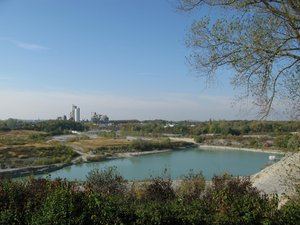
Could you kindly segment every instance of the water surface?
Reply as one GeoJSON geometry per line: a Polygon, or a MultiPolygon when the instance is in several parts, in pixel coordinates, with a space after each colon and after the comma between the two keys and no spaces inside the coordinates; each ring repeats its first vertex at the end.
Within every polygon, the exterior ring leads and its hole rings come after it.
{"type": "MultiPolygon", "coordinates": [[[[125,158],[108,160],[106,161],[73,165],[64,168],[54,172],[50,173],[51,178],[65,178],[69,180],[85,180],[88,172],[96,168],[101,169],[113,166],[117,167],[117,169],[124,178],[128,180],[143,180],[151,177],[155,177],[163,174],[164,170],[167,169],[168,174],[170,174],[172,179],[179,179],[191,170],[197,172],[202,171],[206,179],[210,179],[215,175],[219,175],[224,173],[228,173],[236,176],[238,175],[242,176],[249,175],[256,173],[271,163],[268,157],[269,153],[256,152],[236,150],[207,150],[199,148],[190,148],[183,150],[175,150],[171,151],[125,158]]],[[[280,157],[280,155],[276,155],[276,157],[280,157]]]]}

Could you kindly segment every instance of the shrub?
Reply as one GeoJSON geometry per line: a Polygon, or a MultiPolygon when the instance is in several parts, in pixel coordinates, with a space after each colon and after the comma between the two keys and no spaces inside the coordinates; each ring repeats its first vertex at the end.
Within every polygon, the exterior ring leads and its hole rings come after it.
{"type": "Polygon", "coordinates": [[[206,139],[202,136],[196,136],[195,138],[194,136],[194,141],[197,143],[203,143],[205,140],[206,139]]]}
{"type": "Polygon", "coordinates": [[[130,147],[133,149],[140,151],[146,151],[154,149],[156,147],[149,141],[144,140],[140,139],[136,139],[138,140],[134,140],[130,143],[130,147]]]}
{"type": "Polygon", "coordinates": [[[274,138],[274,146],[279,148],[286,149],[287,147],[290,136],[291,135],[280,135],[274,138]]]}
{"type": "Polygon", "coordinates": [[[252,185],[249,177],[233,177],[228,175],[218,176],[214,177],[212,181],[212,188],[207,193],[205,199],[207,199],[211,205],[215,208],[214,219],[217,224],[272,224],[272,220],[274,219],[277,212],[278,201],[277,196],[269,198],[266,194],[262,194],[254,187],[252,185]]]}
{"type": "Polygon", "coordinates": [[[299,184],[296,190],[297,191],[297,195],[292,199],[284,206],[281,208],[280,213],[281,211],[281,215],[279,218],[280,224],[284,224],[288,225],[299,224],[300,218],[300,187],[299,184]]]}
{"type": "Polygon", "coordinates": [[[191,170],[188,174],[189,175],[184,176],[179,189],[179,195],[185,200],[189,202],[193,201],[191,200],[199,199],[202,195],[205,188],[205,179],[202,173],[203,172],[195,173],[191,170]]]}
{"type": "Polygon", "coordinates": [[[171,224],[169,225],[178,224],[182,224],[180,220],[179,221],[177,215],[179,214],[177,210],[181,208],[176,204],[172,204],[173,201],[165,202],[153,201],[149,201],[149,202],[145,201],[143,204],[142,203],[138,209],[137,207],[136,214],[137,218],[136,219],[136,223],[134,224],[165,224],[163,225],[171,224]]]}
{"type": "Polygon", "coordinates": [[[30,214],[42,204],[47,196],[48,192],[48,188],[50,183],[50,181],[42,178],[36,179],[35,179],[31,177],[26,181],[25,186],[26,189],[25,189],[27,201],[26,208],[26,213],[27,211],[29,215],[30,214]]]}
{"type": "Polygon", "coordinates": [[[17,225],[22,224],[22,221],[24,221],[24,209],[26,202],[26,193],[23,182],[17,182],[9,180],[4,179],[4,180],[0,179],[0,224],[6,224],[17,225]]]}
{"type": "Polygon", "coordinates": [[[85,224],[93,225],[120,224],[135,224],[136,219],[134,202],[128,202],[128,199],[123,196],[113,195],[106,196],[93,192],[86,194],[87,201],[85,209],[88,216],[85,224]]]}
{"type": "Polygon", "coordinates": [[[172,187],[172,181],[170,177],[166,178],[160,177],[155,177],[157,178],[153,178],[150,182],[145,188],[144,192],[145,196],[146,199],[153,200],[163,201],[173,199],[175,198],[175,193],[172,187]]]}
{"type": "Polygon", "coordinates": [[[120,190],[124,191],[124,179],[116,171],[114,167],[102,171],[96,170],[90,173],[87,184],[82,189],[82,184],[61,180],[29,179],[26,183],[0,179],[0,224],[15,225],[42,225],[58,224],[71,225],[121,224],[228,224],[265,224],[299,224],[300,216],[300,189],[297,197],[278,210],[278,200],[276,196],[268,197],[252,186],[249,177],[233,177],[228,175],[216,176],[212,179],[212,184],[204,190],[204,180],[202,174],[190,172],[183,180],[183,188],[186,198],[182,198],[183,195],[176,196],[172,188],[172,181],[168,178],[154,178],[146,186],[143,197],[138,199],[133,195],[120,195],[120,190]],[[184,186],[185,182],[192,182],[190,186],[184,186]]]}
{"type": "Polygon", "coordinates": [[[100,171],[97,169],[95,169],[89,172],[87,176],[87,180],[86,184],[88,188],[89,188],[93,191],[102,195],[104,195],[123,194],[125,190],[125,181],[123,177],[117,172],[116,167],[110,167],[108,168],[100,171]]]}
{"type": "Polygon", "coordinates": [[[300,149],[300,134],[296,134],[292,136],[288,141],[287,146],[288,150],[297,151],[299,151],[300,149]]]}
{"type": "Polygon", "coordinates": [[[55,224],[58,225],[85,224],[85,213],[83,201],[83,194],[79,192],[77,193],[73,192],[70,188],[66,187],[59,187],[49,193],[49,194],[41,206],[40,210],[36,211],[32,216],[30,224],[35,225],[55,224]]]}

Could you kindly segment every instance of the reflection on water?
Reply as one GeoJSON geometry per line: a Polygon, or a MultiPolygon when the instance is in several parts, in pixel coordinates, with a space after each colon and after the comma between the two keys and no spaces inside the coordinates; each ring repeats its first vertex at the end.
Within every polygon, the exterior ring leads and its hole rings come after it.
{"type": "Polygon", "coordinates": [[[206,179],[210,179],[215,175],[226,173],[234,175],[250,175],[257,172],[270,163],[267,153],[233,150],[226,150],[222,151],[218,150],[208,150],[196,148],[191,148],[184,150],[179,150],[154,154],[144,155],[118,159],[113,159],[105,161],[73,165],[51,173],[51,177],[55,178],[59,177],[71,180],[85,180],[89,171],[96,168],[101,169],[113,166],[116,166],[121,175],[126,179],[131,180],[141,180],[162,175],[163,172],[166,168],[172,179],[177,179],[188,173],[191,169],[195,171],[202,171],[206,179]]]}

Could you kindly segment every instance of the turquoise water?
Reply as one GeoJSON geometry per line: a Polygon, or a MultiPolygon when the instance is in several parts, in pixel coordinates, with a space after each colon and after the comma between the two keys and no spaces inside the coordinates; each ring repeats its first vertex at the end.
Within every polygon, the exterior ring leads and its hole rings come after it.
{"type": "MultiPolygon", "coordinates": [[[[49,174],[53,179],[58,177],[70,180],[85,180],[88,172],[96,168],[101,169],[113,166],[115,166],[123,177],[128,180],[141,180],[162,175],[166,168],[168,173],[172,179],[179,179],[184,175],[188,173],[191,169],[196,172],[202,171],[206,179],[210,179],[215,175],[219,175],[225,173],[242,176],[254,174],[262,169],[266,166],[271,163],[268,158],[269,153],[264,153],[247,151],[231,150],[207,150],[199,148],[191,148],[183,150],[175,150],[171,151],[125,158],[115,159],[99,162],[82,164],[69,166],[49,174]]],[[[276,155],[276,157],[280,157],[280,155],[276,155]]]]}

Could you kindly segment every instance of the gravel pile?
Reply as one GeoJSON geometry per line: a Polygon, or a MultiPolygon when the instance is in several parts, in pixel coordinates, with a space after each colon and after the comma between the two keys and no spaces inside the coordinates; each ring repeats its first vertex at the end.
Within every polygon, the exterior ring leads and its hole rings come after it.
{"type": "Polygon", "coordinates": [[[267,194],[277,194],[279,198],[279,207],[286,203],[286,201],[296,193],[296,185],[299,184],[300,178],[300,153],[289,153],[283,157],[280,161],[272,165],[267,167],[261,171],[251,177],[253,184],[257,188],[267,194]]]}

